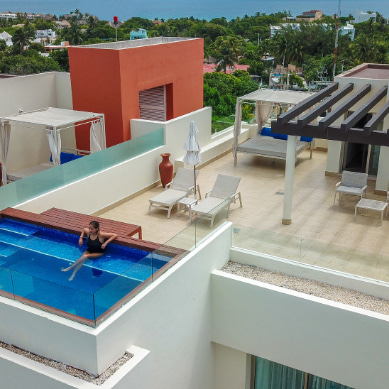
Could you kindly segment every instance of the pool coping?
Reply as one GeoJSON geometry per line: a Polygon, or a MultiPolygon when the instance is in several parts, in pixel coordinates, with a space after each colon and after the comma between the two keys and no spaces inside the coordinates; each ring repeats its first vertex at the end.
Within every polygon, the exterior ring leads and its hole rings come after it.
{"type": "Polygon", "coordinates": [[[120,232],[114,243],[120,245],[152,252],[171,257],[171,260],[168,262],[116,303],[107,310],[101,315],[93,320],[84,318],[74,314],[4,291],[0,291],[1,296],[15,300],[44,311],[95,328],[102,322],[119,309],[141,291],[149,285],[180,260],[188,251],[170,246],[147,241],[130,236],[138,233],[141,237],[141,226],[129,224],[126,230],[126,223],[91,216],[63,210],[64,220],[61,219],[61,210],[56,208],[51,209],[56,211],[52,213],[45,212],[38,214],[13,208],[6,208],[0,212],[0,219],[4,218],[29,223],[48,228],[51,228],[76,235],[80,235],[80,221],[86,223],[85,228],[91,220],[98,220],[103,225],[109,225],[109,229],[115,231],[115,224],[120,232]],[[78,223],[71,224],[69,218],[74,215],[77,216],[78,223]]]}

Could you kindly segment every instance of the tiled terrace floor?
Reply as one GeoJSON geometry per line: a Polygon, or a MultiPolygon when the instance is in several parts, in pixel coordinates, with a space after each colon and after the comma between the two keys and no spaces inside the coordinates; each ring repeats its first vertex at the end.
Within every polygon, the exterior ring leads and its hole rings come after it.
{"type": "MultiPolygon", "coordinates": [[[[211,189],[218,173],[241,176],[239,188],[242,194],[243,207],[232,204],[229,220],[234,223],[234,245],[240,247],[277,256],[389,282],[389,242],[389,221],[385,219],[380,227],[378,215],[360,216],[354,222],[354,208],[358,198],[344,196],[341,207],[337,203],[333,207],[334,189],[338,178],[325,176],[326,152],[314,151],[312,160],[308,158],[310,152],[306,151],[300,155],[295,171],[292,224],[288,226],[282,224],[284,177],[285,163],[247,154],[238,154],[238,165],[234,168],[232,155],[228,154],[200,169],[198,180],[203,194],[211,189]]],[[[161,243],[180,244],[171,238],[177,235],[181,238],[187,234],[187,246],[193,243],[194,227],[189,227],[189,219],[187,214],[178,215],[173,211],[170,219],[166,218],[167,212],[154,209],[148,216],[148,200],[164,189],[159,186],[99,215],[100,216],[141,225],[143,232],[143,239],[161,243]]],[[[213,231],[209,229],[209,221],[197,225],[196,232],[198,238],[213,231]]],[[[382,196],[373,195],[373,182],[369,182],[367,197],[384,200],[382,196]]],[[[227,220],[220,215],[216,220],[215,227],[227,220]]]]}

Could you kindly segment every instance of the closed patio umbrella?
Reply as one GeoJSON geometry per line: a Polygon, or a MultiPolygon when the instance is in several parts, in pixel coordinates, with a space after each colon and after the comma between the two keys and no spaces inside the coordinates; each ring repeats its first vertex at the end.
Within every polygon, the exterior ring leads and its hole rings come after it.
{"type": "Polygon", "coordinates": [[[198,136],[198,129],[193,121],[190,121],[189,135],[184,144],[184,149],[187,151],[184,157],[184,162],[194,166],[194,190],[195,198],[197,198],[196,175],[196,165],[201,162],[201,157],[200,153],[201,149],[199,144],[197,134],[198,136]]]}

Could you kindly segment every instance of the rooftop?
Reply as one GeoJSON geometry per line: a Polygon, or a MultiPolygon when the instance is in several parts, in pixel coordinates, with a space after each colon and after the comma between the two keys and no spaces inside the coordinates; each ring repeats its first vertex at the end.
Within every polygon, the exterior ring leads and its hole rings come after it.
{"type": "MultiPolygon", "coordinates": [[[[331,269],[387,282],[389,281],[389,259],[386,255],[389,248],[389,243],[386,238],[389,232],[389,222],[385,219],[381,227],[379,219],[376,215],[364,216],[359,214],[354,221],[356,198],[344,196],[341,207],[338,203],[333,204],[335,186],[340,177],[325,175],[327,153],[322,151],[313,151],[313,158],[309,160],[309,151],[305,150],[299,157],[295,170],[292,225],[281,224],[282,217],[285,165],[283,161],[268,159],[243,153],[239,154],[238,165],[234,167],[233,156],[229,153],[201,168],[198,179],[202,194],[211,189],[218,173],[233,175],[241,177],[239,188],[242,194],[243,208],[232,203],[229,219],[234,225],[234,245],[243,248],[324,268],[331,269]]],[[[143,239],[161,243],[168,243],[180,247],[186,228],[190,234],[188,215],[173,213],[169,220],[166,211],[154,210],[148,215],[148,200],[164,189],[160,185],[100,214],[98,216],[142,225],[143,239]]],[[[209,227],[209,220],[196,224],[197,240],[213,231],[209,227]]],[[[384,200],[383,196],[374,195],[374,182],[369,180],[367,197],[384,200]]],[[[227,220],[221,214],[215,221],[215,228],[227,220]]]]}
{"type": "Polygon", "coordinates": [[[347,72],[338,77],[350,77],[364,79],[368,79],[389,80],[389,65],[385,64],[364,64],[355,68],[347,72]]]}
{"type": "Polygon", "coordinates": [[[95,44],[89,45],[82,45],[75,47],[78,48],[104,49],[118,50],[139,47],[170,43],[172,43],[194,39],[199,39],[197,38],[190,38],[168,37],[158,37],[154,38],[146,38],[137,40],[123,41],[104,43],[95,44]]]}

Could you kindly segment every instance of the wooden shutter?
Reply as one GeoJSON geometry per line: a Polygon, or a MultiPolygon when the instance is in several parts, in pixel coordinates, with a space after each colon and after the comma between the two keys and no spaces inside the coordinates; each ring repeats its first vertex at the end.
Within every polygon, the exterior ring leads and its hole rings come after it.
{"type": "Polygon", "coordinates": [[[139,99],[140,119],[159,121],[166,121],[166,99],[165,86],[159,86],[151,89],[143,90],[139,92],[139,99]]]}

